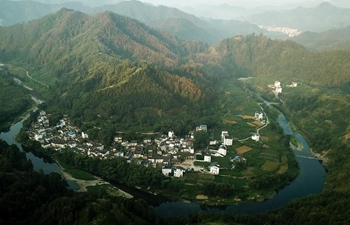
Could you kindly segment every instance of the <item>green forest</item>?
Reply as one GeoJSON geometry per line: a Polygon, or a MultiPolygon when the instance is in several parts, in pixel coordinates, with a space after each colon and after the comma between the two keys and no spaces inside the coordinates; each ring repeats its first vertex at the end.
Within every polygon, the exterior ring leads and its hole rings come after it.
{"type": "Polygon", "coordinates": [[[15,82],[14,77],[8,70],[5,66],[0,66],[0,109],[1,107],[0,114],[0,130],[7,128],[11,125],[11,123],[18,119],[18,117],[22,116],[33,104],[33,102],[30,97],[29,92],[27,91],[17,83],[15,82]]]}
{"type": "MultiPolygon", "coordinates": [[[[1,179],[0,206],[3,212],[0,220],[1,224],[116,224],[151,224],[348,224],[350,219],[348,210],[350,175],[349,150],[350,124],[346,118],[350,109],[349,89],[350,59],[350,50],[333,50],[314,52],[292,41],[273,40],[261,35],[238,36],[223,40],[211,46],[201,43],[184,41],[168,34],[150,28],[135,20],[108,12],[90,16],[71,10],[63,9],[57,13],[30,22],[9,27],[0,27],[0,62],[12,67],[0,66],[0,123],[2,130],[26,112],[33,104],[27,91],[15,82],[14,77],[27,84],[31,82],[18,68],[26,68],[32,77],[46,85],[36,84],[35,89],[44,97],[45,103],[40,106],[58,119],[67,114],[75,125],[87,131],[92,138],[110,145],[116,132],[166,132],[171,129],[179,135],[186,134],[200,124],[207,124],[210,129],[217,126],[214,107],[225,83],[237,81],[239,77],[256,77],[248,82],[249,86],[271,101],[283,101],[282,109],[295,127],[308,141],[312,150],[326,160],[324,164],[328,170],[325,187],[321,194],[295,200],[280,209],[255,215],[207,214],[203,212],[188,216],[166,219],[158,217],[145,201],[138,199],[129,200],[110,196],[106,193],[76,193],[66,189],[66,182],[57,174],[47,175],[33,171],[31,163],[25,160],[25,155],[14,147],[0,142],[1,179]],[[266,85],[278,79],[285,84],[298,81],[298,89],[285,89],[277,99],[266,85]]],[[[168,182],[160,173],[151,168],[147,168],[117,160],[103,160],[85,158],[68,151],[56,156],[65,163],[94,173],[97,171],[108,179],[121,181],[131,186],[172,188],[175,193],[183,183],[168,182]]],[[[209,184],[202,188],[208,195],[225,195],[232,190],[226,185],[209,184]]],[[[256,187],[267,185],[279,178],[271,176],[262,178],[251,184],[256,187]]]]}

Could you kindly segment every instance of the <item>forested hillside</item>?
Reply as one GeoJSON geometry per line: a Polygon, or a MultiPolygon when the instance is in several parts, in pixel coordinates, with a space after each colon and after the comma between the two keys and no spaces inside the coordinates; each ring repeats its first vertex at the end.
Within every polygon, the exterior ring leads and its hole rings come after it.
{"type": "Polygon", "coordinates": [[[224,40],[210,47],[207,57],[207,62],[216,62],[224,68],[235,66],[239,69],[239,76],[249,76],[272,77],[278,78],[289,77],[310,84],[324,86],[340,86],[349,80],[350,64],[347,62],[350,56],[350,51],[338,50],[317,53],[309,51],[306,48],[291,41],[273,40],[261,35],[246,35],[224,40]]]}
{"type": "Polygon", "coordinates": [[[331,29],[331,30],[320,33],[308,32],[303,33],[296,37],[292,38],[292,40],[306,47],[311,50],[339,50],[350,49],[350,26],[346,26],[348,27],[337,29],[331,29]]]}
{"type": "Polygon", "coordinates": [[[275,11],[269,11],[247,17],[246,20],[252,23],[260,25],[280,27],[287,27],[297,29],[301,31],[323,32],[335,28],[339,28],[350,25],[349,21],[350,15],[350,9],[346,8],[339,8],[332,5],[329,1],[325,1],[313,8],[305,8],[300,6],[296,8],[291,10],[275,11]]]}
{"type": "Polygon", "coordinates": [[[164,224],[151,210],[146,202],[140,200],[126,199],[112,196],[105,192],[97,194],[89,193],[75,193],[66,189],[67,183],[62,178],[60,174],[52,173],[47,175],[33,171],[33,166],[31,162],[27,160],[24,153],[19,151],[14,145],[9,146],[4,142],[0,140],[0,174],[1,182],[0,189],[1,193],[0,200],[0,208],[2,212],[0,218],[0,224],[108,224],[112,224],[112,221],[118,221],[118,224],[164,224]]]}
{"type": "Polygon", "coordinates": [[[123,129],[140,126],[147,131],[161,128],[159,121],[167,121],[163,126],[167,127],[176,125],[176,131],[180,133],[189,132],[188,123],[194,124],[201,116],[207,101],[211,101],[215,96],[213,89],[208,85],[209,81],[199,69],[201,65],[189,60],[190,55],[205,50],[205,45],[193,42],[185,42],[167,34],[154,30],[135,20],[109,12],[88,16],[79,12],[64,9],[57,13],[29,23],[1,28],[0,61],[17,63],[36,73],[40,80],[49,84],[52,91],[50,95],[46,95],[48,102],[51,98],[55,103],[49,105],[62,114],[69,114],[78,125],[84,123],[87,129],[107,123],[108,130],[123,129]],[[175,116],[180,113],[185,113],[181,119],[175,116]],[[109,127],[118,124],[122,127],[109,127]]]}
{"type": "Polygon", "coordinates": [[[0,68],[0,109],[0,130],[1,130],[7,127],[16,119],[23,114],[24,111],[29,110],[33,103],[27,91],[17,83],[16,83],[12,74],[8,70],[8,68],[2,65],[0,68]]]}

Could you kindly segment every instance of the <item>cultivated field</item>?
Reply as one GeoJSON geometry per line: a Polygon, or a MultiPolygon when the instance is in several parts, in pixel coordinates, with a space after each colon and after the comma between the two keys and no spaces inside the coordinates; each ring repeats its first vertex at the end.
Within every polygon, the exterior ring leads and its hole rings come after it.
{"type": "Polygon", "coordinates": [[[245,146],[242,146],[238,148],[235,149],[238,155],[241,155],[253,149],[249,147],[244,145],[245,146]]]}

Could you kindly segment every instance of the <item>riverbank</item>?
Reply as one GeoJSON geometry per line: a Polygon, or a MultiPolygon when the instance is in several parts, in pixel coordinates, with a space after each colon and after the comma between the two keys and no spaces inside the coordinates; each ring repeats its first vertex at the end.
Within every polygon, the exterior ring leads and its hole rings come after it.
{"type": "Polygon", "coordinates": [[[133,196],[128,193],[117,188],[112,185],[108,182],[99,177],[95,176],[92,176],[96,179],[94,180],[85,180],[74,178],[72,175],[65,171],[65,169],[57,162],[56,162],[59,166],[61,170],[60,172],[62,176],[64,179],[72,181],[77,184],[78,188],[78,189],[74,191],[79,192],[87,192],[88,190],[87,186],[88,187],[103,185],[109,185],[109,186],[114,188],[116,193],[117,192],[118,192],[117,196],[128,198],[133,198],[133,196]]]}

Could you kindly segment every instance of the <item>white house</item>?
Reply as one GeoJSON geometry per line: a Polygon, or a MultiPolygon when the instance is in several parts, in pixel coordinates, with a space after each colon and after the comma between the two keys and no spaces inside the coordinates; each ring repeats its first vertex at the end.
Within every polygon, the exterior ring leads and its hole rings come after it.
{"type": "Polygon", "coordinates": [[[214,145],[218,144],[218,141],[216,140],[212,140],[214,141],[210,141],[209,144],[210,145],[214,145]]]}
{"type": "Polygon", "coordinates": [[[282,87],[278,87],[277,89],[276,87],[276,91],[275,89],[276,93],[282,93],[282,87]]]}
{"type": "Polygon", "coordinates": [[[211,162],[211,156],[209,155],[204,155],[204,162],[211,162]]]}
{"type": "Polygon", "coordinates": [[[203,131],[207,132],[207,125],[201,125],[196,127],[196,131],[203,131]]]}
{"type": "Polygon", "coordinates": [[[264,118],[264,114],[259,112],[255,112],[255,114],[254,119],[257,120],[263,120],[264,118]]]}
{"type": "Polygon", "coordinates": [[[227,152],[226,147],[224,146],[220,146],[217,152],[217,153],[222,155],[225,156],[226,156],[227,152]]]}
{"type": "Polygon", "coordinates": [[[115,138],[114,136],[114,141],[118,143],[122,143],[122,137],[120,136],[116,136],[115,138]]]}
{"type": "Polygon", "coordinates": [[[185,169],[181,167],[177,166],[179,167],[175,167],[174,172],[174,177],[183,177],[183,175],[185,171],[185,169]]]}
{"type": "Polygon", "coordinates": [[[87,134],[83,132],[82,133],[82,138],[84,139],[88,139],[88,134],[87,134]]]}
{"type": "Polygon", "coordinates": [[[216,162],[212,163],[209,167],[210,173],[216,175],[218,175],[220,171],[219,164],[216,162]]]}
{"type": "Polygon", "coordinates": [[[227,137],[228,135],[228,131],[222,131],[221,136],[221,140],[224,141],[226,135],[227,137]]]}
{"type": "Polygon", "coordinates": [[[252,135],[251,138],[252,140],[259,141],[260,139],[260,135],[256,133],[252,135]]]}
{"type": "Polygon", "coordinates": [[[281,83],[280,82],[276,80],[274,83],[275,88],[281,87],[281,83]]]}
{"type": "Polygon", "coordinates": [[[172,170],[171,168],[167,167],[162,167],[162,171],[163,175],[168,176],[171,174],[172,170]]]}
{"type": "Polygon", "coordinates": [[[171,138],[172,138],[176,135],[175,134],[173,131],[169,131],[168,133],[168,137],[171,138]]]}
{"type": "Polygon", "coordinates": [[[292,87],[293,88],[297,87],[298,83],[294,82],[293,82],[289,85],[285,85],[288,87],[292,87]]]}
{"type": "Polygon", "coordinates": [[[233,140],[232,136],[226,135],[224,138],[224,145],[227,146],[232,146],[233,144],[233,140]]]}

